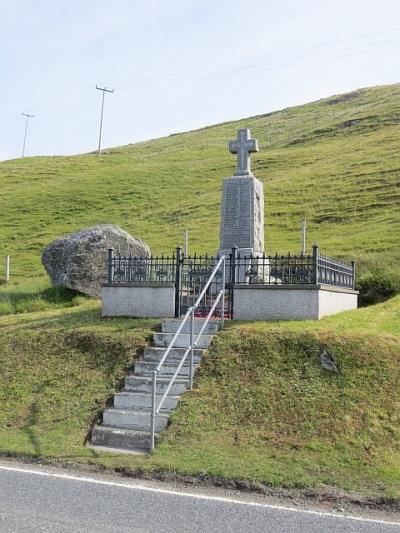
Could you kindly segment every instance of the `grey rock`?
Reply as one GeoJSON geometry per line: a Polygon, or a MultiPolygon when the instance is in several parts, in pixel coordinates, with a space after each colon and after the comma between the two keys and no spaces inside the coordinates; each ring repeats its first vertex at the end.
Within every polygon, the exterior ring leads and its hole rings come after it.
{"type": "Polygon", "coordinates": [[[112,247],[117,255],[148,257],[151,253],[149,246],[141,239],[133,237],[116,225],[108,224],[101,224],[62,237],[50,243],[42,253],[42,262],[53,284],[60,285],[79,291],[93,297],[100,297],[102,283],[107,283],[107,271],[108,249],[112,247]]]}
{"type": "Polygon", "coordinates": [[[349,119],[351,120],[347,120],[342,123],[338,125],[338,128],[344,129],[342,128],[347,128],[358,125],[361,122],[360,119],[349,119]]]}
{"type": "Polygon", "coordinates": [[[327,351],[323,350],[320,355],[320,360],[322,368],[323,368],[329,371],[337,373],[339,372],[339,370],[335,361],[333,357],[329,355],[327,351]]]}

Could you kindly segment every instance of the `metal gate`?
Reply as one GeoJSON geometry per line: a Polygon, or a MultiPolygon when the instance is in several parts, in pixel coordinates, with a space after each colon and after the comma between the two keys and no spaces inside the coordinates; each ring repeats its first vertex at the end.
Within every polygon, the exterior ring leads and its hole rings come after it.
{"type": "MultiPolygon", "coordinates": [[[[218,257],[200,256],[184,257],[178,247],[177,252],[177,265],[175,287],[175,316],[178,317],[186,313],[189,308],[193,306],[207,282],[211,274],[219,259],[218,257]]],[[[215,277],[210,284],[196,312],[197,317],[207,316],[213,305],[222,287],[222,283],[223,275],[222,270],[218,270],[215,277]]],[[[233,284],[230,279],[230,262],[228,257],[225,287],[225,318],[232,318],[233,300],[233,284]]],[[[220,310],[216,308],[215,317],[220,315],[220,310]]]]}

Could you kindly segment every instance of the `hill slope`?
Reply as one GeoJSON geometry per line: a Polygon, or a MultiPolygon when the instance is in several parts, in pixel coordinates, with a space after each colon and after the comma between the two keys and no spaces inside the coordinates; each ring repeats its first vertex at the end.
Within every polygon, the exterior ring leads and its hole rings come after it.
{"type": "Polygon", "coordinates": [[[205,479],[228,480],[229,486],[252,486],[307,487],[330,492],[329,486],[349,490],[355,490],[384,502],[391,498],[399,510],[400,498],[400,343],[400,295],[382,304],[344,313],[315,322],[253,323],[226,322],[226,330],[217,336],[196,374],[194,389],[185,395],[154,453],[146,457],[127,454],[101,454],[83,446],[93,424],[121,384],[121,379],[160,324],[157,320],[102,319],[97,301],[85,300],[75,307],[0,317],[0,454],[30,458],[41,461],[90,464],[136,475],[152,471],[156,475],[187,475],[205,479]],[[320,354],[325,348],[335,359],[339,368],[338,374],[321,369],[320,354]]]}
{"type": "Polygon", "coordinates": [[[51,240],[63,234],[100,222],[113,222],[147,241],[155,253],[169,253],[181,241],[184,228],[190,229],[190,251],[213,252],[218,248],[219,214],[223,178],[232,174],[236,160],[227,152],[227,141],[235,136],[238,127],[251,127],[252,135],[259,139],[261,151],[253,157],[253,171],[264,182],[266,207],[266,249],[267,253],[299,251],[299,221],[306,215],[309,229],[308,242],[317,241],[326,254],[367,260],[376,257],[381,261],[394,259],[400,242],[400,216],[398,206],[400,198],[400,85],[366,89],[269,114],[109,150],[100,159],[93,154],[69,157],[34,157],[0,163],[0,256],[8,252],[12,257],[15,276],[35,276],[44,273],[40,263],[40,251],[51,240]]]}

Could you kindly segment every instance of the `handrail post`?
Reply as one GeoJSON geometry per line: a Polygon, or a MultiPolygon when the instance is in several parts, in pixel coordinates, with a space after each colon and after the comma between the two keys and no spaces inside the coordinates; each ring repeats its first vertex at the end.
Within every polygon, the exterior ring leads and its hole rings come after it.
{"type": "Polygon", "coordinates": [[[314,277],[313,281],[315,285],[317,285],[319,281],[319,248],[318,244],[314,243],[313,244],[312,246],[313,250],[313,255],[314,277]]]}
{"type": "Polygon", "coordinates": [[[108,251],[108,284],[110,284],[112,283],[113,273],[113,249],[109,248],[108,251]]]}
{"type": "Polygon", "coordinates": [[[220,290],[216,299],[210,310],[205,321],[195,339],[194,336],[194,326],[195,312],[212,281],[219,271],[220,268],[225,259],[224,255],[216,264],[207,282],[203,288],[194,305],[187,310],[178,328],[160,360],[156,368],[153,372],[151,414],[151,451],[155,446],[155,434],[156,416],[159,414],[164,402],[168,395],[174,382],[181,370],[190,353],[190,364],[189,387],[193,388],[194,350],[210,319],[219,304],[219,300],[223,295],[223,291],[220,290]],[[184,326],[187,322],[190,316],[191,320],[190,333],[190,344],[186,349],[176,369],[159,401],[156,407],[156,396],[157,376],[184,326]]]}
{"type": "Polygon", "coordinates": [[[181,313],[181,305],[180,307],[181,299],[181,277],[182,263],[182,249],[180,245],[176,249],[176,264],[175,287],[175,318],[179,318],[181,313]]]}
{"type": "Polygon", "coordinates": [[[225,256],[222,265],[222,288],[223,292],[222,296],[221,313],[220,329],[222,330],[224,326],[225,305],[225,297],[226,269],[226,261],[225,256]]]}
{"type": "Polygon", "coordinates": [[[152,395],[151,418],[151,442],[150,447],[152,452],[155,448],[155,432],[156,410],[156,398],[157,376],[157,370],[153,370],[152,385],[152,395]]]}
{"type": "Polygon", "coordinates": [[[193,387],[193,377],[194,357],[194,344],[193,346],[194,340],[194,314],[195,310],[193,306],[191,309],[190,336],[190,359],[189,380],[189,389],[191,390],[193,387]]]}
{"type": "Polygon", "coordinates": [[[352,267],[352,288],[354,291],[355,287],[355,282],[356,266],[356,262],[354,258],[351,263],[352,267]]]}
{"type": "Polygon", "coordinates": [[[233,319],[234,304],[234,300],[235,284],[237,279],[236,274],[236,266],[237,250],[238,250],[237,246],[234,246],[230,255],[230,273],[229,271],[230,279],[230,318],[233,319]]]}

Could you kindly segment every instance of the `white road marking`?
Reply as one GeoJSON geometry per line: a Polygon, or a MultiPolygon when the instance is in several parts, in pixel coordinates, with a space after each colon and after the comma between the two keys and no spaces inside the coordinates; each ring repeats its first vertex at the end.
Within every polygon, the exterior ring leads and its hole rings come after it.
{"type": "Polygon", "coordinates": [[[117,482],[104,480],[82,476],[77,476],[69,474],[56,473],[25,468],[13,467],[4,466],[0,465],[0,470],[16,472],[47,477],[53,477],[68,480],[129,489],[133,490],[150,492],[209,501],[213,501],[231,504],[243,505],[305,514],[351,520],[361,522],[373,523],[400,527],[400,522],[395,522],[383,520],[373,519],[356,516],[317,511],[264,503],[238,500],[238,499],[216,496],[206,495],[187,492],[183,492],[146,486],[141,484],[117,482]]]}

